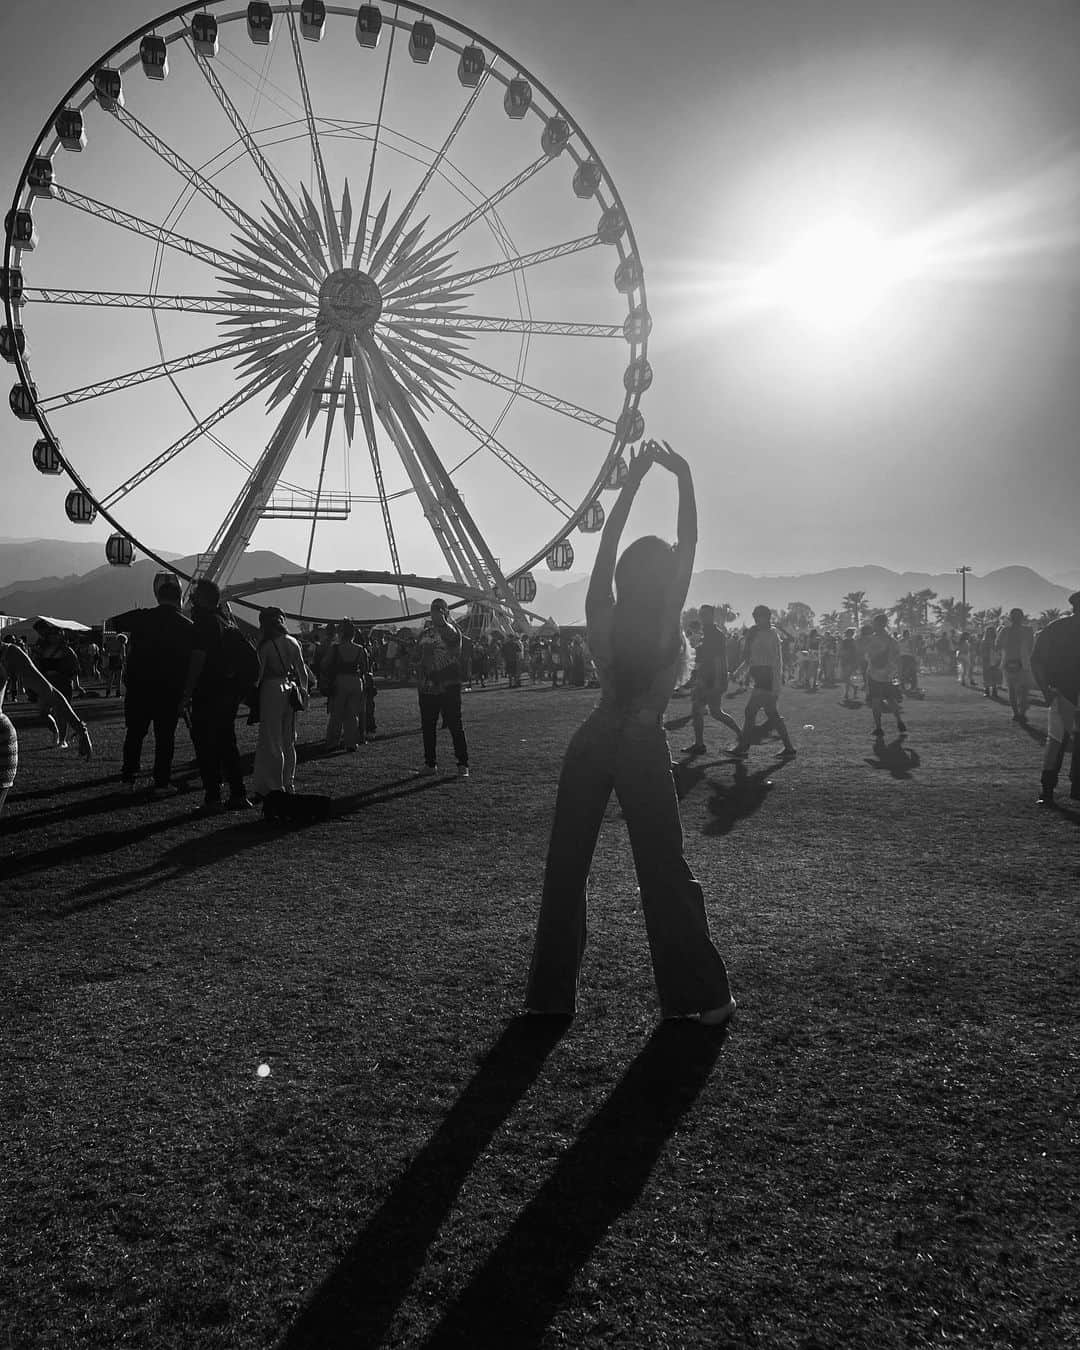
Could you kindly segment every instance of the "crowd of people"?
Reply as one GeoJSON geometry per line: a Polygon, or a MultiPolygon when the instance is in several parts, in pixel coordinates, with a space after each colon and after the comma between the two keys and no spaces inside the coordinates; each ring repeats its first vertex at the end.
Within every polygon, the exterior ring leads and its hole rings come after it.
{"type": "MultiPolygon", "coordinates": [[[[691,691],[692,755],[703,754],[706,712],[735,735],[729,754],[740,761],[761,737],[776,734],[783,759],[797,755],[778,703],[786,682],[808,691],[843,685],[845,702],[869,705],[875,739],[884,740],[883,717],[893,717],[899,737],[908,731],[900,711],[906,694],[920,695],[919,673],[924,660],[967,685],[979,674],[987,698],[1006,688],[1015,721],[1026,723],[1033,689],[1040,690],[1049,714],[1038,802],[1052,805],[1067,746],[1080,738],[1080,591],[1070,597],[1071,614],[1035,632],[1017,608],[1002,629],[942,634],[934,641],[906,630],[893,634],[883,612],[858,631],[790,633],[764,604],[754,608],[752,628],[728,634],[709,605],[686,627],[682,616],[698,537],[690,467],[668,446],[650,442],[630,458],[628,477],[604,527],[587,595],[585,631],[528,638],[496,631],[469,636],[437,598],[420,630],[365,631],[349,620],[293,636],[280,608],[262,608],[254,641],[232,619],[215,583],[201,578],[191,586],[190,615],[183,613],[181,583],[168,571],[154,579],[155,605],[112,617],[99,644],[92,636],[75,649],[62,632],[42,623],[33,652],[11,637],[0,643],[0,811],[18,772],[18,740],[3,703],[27,694],[60,747],[74,743],[87,758],[94,752],[89,730],[72,705],[85,679],[100,678],[106,694],[123,691],[125,728],[120,780],[129,792],[137,791],[144,739],[154,729],[152,796],[171,796],[177,725],[187,724],[204,793],[199,814],[248,809],[260,801],[273,820],[296,798],[296,716],[316,690],[327,696],[326,752],[355,753],[376,731],[377,676],[415,681],[424,758],[419,775],[438,774],[438,727],[448,730],[459,779],[470,777],[469,747],[462,716],[462,689],[500,676],[519,688],[524,675],[559,686],[599,685],[599,704],[570,741],[560,775],[525,1003],[534,1015],[573,1015],[585,937],[588,871],[609,796],[616,792],[628,827],[663,1016],[693,1019],[722,1028],[736,1009],[723,959],[711,939],[701,888],[686,862],[664,716],[675,689],[691,691]],[[653,465],[671,472],[679,487],[677,543],[646,536],[615,557],[634,496],[653,465]],[[250,795],[244,779],[235,726],[243,703],[258,730],[250,795]],[[741,723],[723,707],[732,682],[748,694],[741,723]]],[[[1080,801],[1080,756],[1072,754],[1070,796],[1080,801]]]]}

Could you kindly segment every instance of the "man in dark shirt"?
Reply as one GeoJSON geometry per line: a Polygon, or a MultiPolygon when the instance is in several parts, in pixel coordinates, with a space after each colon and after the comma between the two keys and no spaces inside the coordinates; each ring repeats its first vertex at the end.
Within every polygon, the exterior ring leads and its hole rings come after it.
{"type": "Polygon", "coordinates": [[[130,635],[124,707],[126,728],[121,778],[129,791],[135,791],[143,742],[152,724],[155,744],[152,796],[159,797],[173,795],[177,790],[170,780],[182,694],[191,656],[193,628],[191,621],[180,613],[181,591],[177,578],[167,571],[155,577],[154,590],[157,606],[153,609],[136,609],[113,617],[107,622],[113,631],[130,635]]]}
{"type": "Polygon", "coordinates": [[[192,594],[192,649],[181,706],[189,712],[192,737],[205,797],[199,814],[216,814],[225,809],[243,809],[252,806],[246,795],[235,731],[235,721],[243,691],[229,674],[224,634],[230,625],[220,611],[220,591],[216,583],[203,579],[195,583],[192,594]],[[221,803],[222,780],[229,784],[228,803],[221,803]]]}
{"type": "Polygon", "coordinates": [[[450,732],[457,762],[458,778],[470,777],[468,745],[462,723],[461,696],[461,655],[463,638],[461,631],[449,617],[447,603],[440,598],[431,603],[431,624],[421,637],[419,703],[425,759],[425,766],[417,772],[422,776],[437,774],[437,730],[440,714],[444,725],[450,732]]]}
{"type": "Polygon", "coordinates": [[[696,653],[692,699],[692,711],[694,743],[687,747],[686,753],[697,755],[705,753],[707,748],[704,742],[704,715],[706,710],[735,733],[738,742],[740,727],[734,718],[722,708],[722,698],[728,687],[729,675],[726,650],[727,642],[725,631],[715,624],[715,608],[710,605],[701,605],[702,639],[696,653]]]}
{"type": "Polygon", "coordinates": [[[1080,758],[1077,754],[1077,741],[1080,736],[1080,590],[1069,597],[1072,613],[1049,624],[1036,635],[1030,661],[1033,678],[1042,692],[1048,707],[1048,733],[1043,762],[1039,805],[1054,806],[1053,795],[1070,737],[1072,741],[1070,798],[1080,801],[1080,758]]]}

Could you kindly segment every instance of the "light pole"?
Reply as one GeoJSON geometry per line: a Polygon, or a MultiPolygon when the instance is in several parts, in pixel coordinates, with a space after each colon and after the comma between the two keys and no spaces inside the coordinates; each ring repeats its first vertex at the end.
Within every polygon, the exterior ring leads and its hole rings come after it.
{"type": "Polygon", "coordinates": [[[966,604],[966,576],[973,569],[968,565],[963,565],[954,570],[961,576],[962,586],[962,629],[966,630],[967,615],[966,604]]]}

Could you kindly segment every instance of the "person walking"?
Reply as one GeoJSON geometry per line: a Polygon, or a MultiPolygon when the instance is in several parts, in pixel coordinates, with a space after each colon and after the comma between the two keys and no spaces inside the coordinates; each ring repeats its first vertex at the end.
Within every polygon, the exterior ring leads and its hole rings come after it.
{"type": "Polygon", "coordinates": [[[895,715],[897,733],[904,736],[908,730],[899,712],[903,694],[897,681],[900,661],[900,646],[889,633],[886,614],[880,613],[873,618],[871,632],[863,643],[863,655],[866,662],[867,698],[870,704],[874,722],[873,739],[883,740],[882,716],[886,709],[895,715]]]}
{"type": "Polygon", "coordinates": [[[328,695],[328,719],[325,737],[326,749],[335,751],[344,743],[344,749],[352,754],[367,739],[367,680],[369,676],[369,660],[366,648],[356,640],[356,629],[351,621],[345,620],[338,627],[339,639],[331,646],[324,662],[323,687],[328,695]]]}
{"type": "Polygon", "coordinates": [[[457,763],[458,778],[470,778],[469,752],[462,721],[461,698],[461,666],[462,632],[450,618],[446,601],[438,597],[430,605],[431,622],[420,639],[419,703],[425,762],[424,767],[418,771],[419,777],[438,774],[437,753],[437,731],[440,715],[444,726],[450,733],[457,763]]]}
{"type": "Polygon", "coordinates": [[[172,796],[178,790],[170,781],[181,702],[192,649],[193,625],[181,612],[181,586],[175,575],[166,571],[155,576],[153,586],[157,607],[131,610],[107,620],[111,630],[129,636],[124,699],[125,734],[121,774],[122,782],[130,793],[136,790],[143,744],[151,725],[154,732],[154,757],[152,797],[172,796]]]}
{"type": "Polygon", "coordinates": [[[232,653],[246,640],[220,612],[220,590],[215,582],[199,578],[192,590],[192,649],[182,700],[182,712],[187,714],[204,792],[200,814],[211,815],[226,809],[235,810],[248,809],[252,805],[246,794],[234,726],[241,699],[249,682],[232,653]],[[223,805],[221,797],[223,779],[229,786],[229,798],[223,805]]]}
{"type": "Polygon", "coordinates": [[[998,652],[998,630],[994,625],[988,625],[984,630],[980,645],[981,671],[985,697],[997,700],[1002,678],[1001,664],[998,652]]]}
{"type": "Polygon", "coordinates": [[[727,642],[726,632],[715,623],[715,607],[705,603],[699,610],[702,635],[696,654],[691,706],[694,741],[685,751],[692,756],[706,753],[707,748],[704,741],[704,720],[705,710],[735,733],[737,745],[740,738],[739,724],[721,705],[729,683],[729,673],[726,654],[727,642]]]}
{"type": "Polygon", "coordinates": [[[776,731],[784,744],[778,758],[794,758],[796,753],[785,722],[778,709],[779,692],[783,683],[783,653],[780,633],[772,624],[771,609],[765,605],[757,605],[752,612],[754,626],[747,633],[744,649],[744,664],[748,669],[752,687],[744,711],[744,720],[738,744],[730,753],[737,758],[746,758],[751,740],[757,732],[756,719],[759,711],[765,711],[766,719],[761,728],[763,732],[776,731]]]}
{"type": "Polygon", "coordinates": [[[690,468],[671,448],[651,442],[630,459],[628,475],[602,535],[586,598],[587,641],[600,677],[601,703],[570,740],[559,778],[540,909],[525,997],[526,1009],[534,1014],[571,1015],[576,1011],[577,986],[586,937],[587,877],[608,800],[613,789],[625,814],[639,884],[660,1007],[664,1018],[693,1017],[716,1027],[726,1025],[735,1009],[724,961],[711,940],[702,889],[687,864],[663,715],[676,684],[684,678],[688,660],[680,622],[696,550],[697,516],[690,468]],[[674,548],[653,535],[630,544],[616,563],[618,544],[638,488],[654,462],[675,475],[679,488],[678,541],[674,548]]]}
{"type": "Polygon", "coordinates": [[[284,613],[279,607],[268,607],[259,613],[260,636],[257,648],[259,666],[257,679],[259,718],[252,784],[253,793],[262,801],[274,793],[293,793],[295,789],[296,751],[296,734],[295,721],[298,703],[303,704],[312,680],[299,642],[287,632],[284,613]]]}
{"type": "Polygon", "coordinates": [[[1031,656],[1034,640],[1033,629],[1026,624],[1023,609],[1013,608],[1009,614],[1009,624],[1002,627],[997,640],[998,656],[1003,669],[1013,720],[1022,723],[1026,722],[1032,681],[1031,668],[1031,656]]]}
{"type": "Polygon", "coordinates": [[[1054,793],[1070,737],[1072,742],[1070,782],[1070,799],[1080,801],[1080,757],[1077,753],[1077,743],[1080,738],[1080,590],[1069,596],[1072,613],[1049,624],[1035,636],[1031,657],[1031,672],[1046,701],[1048,709],[1047,741],[1045,747],[1038,804],[1049,807],[1054,805],[1054,793]]]}
{"type": "Polygon", "coordinates": [[[126,659],[127,638],[125,634],[106,631],[103,636],[104,658],[104,682],[103,697],[118,696],[122,693],[126,659]]]}

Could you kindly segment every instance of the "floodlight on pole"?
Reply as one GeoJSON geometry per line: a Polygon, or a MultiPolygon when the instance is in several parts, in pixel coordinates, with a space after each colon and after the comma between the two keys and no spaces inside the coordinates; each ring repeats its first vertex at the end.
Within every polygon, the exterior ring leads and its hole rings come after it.
{"type": "Polygon", "coordinates": [[[973,570],[969,565],[962,565],[954,570],[961,576],[962,588],[962,619],[961,626],[963,630],[966,630],[967,617],[966,600],[966,575],[973,570]]]}

